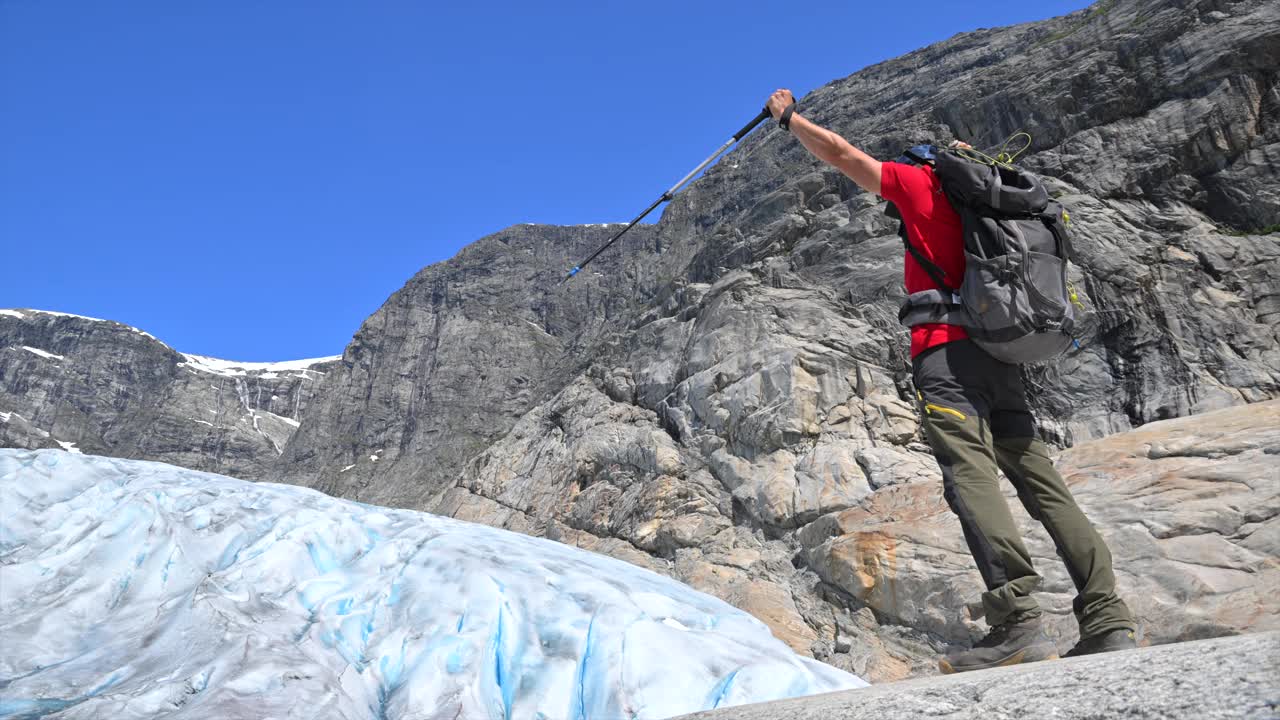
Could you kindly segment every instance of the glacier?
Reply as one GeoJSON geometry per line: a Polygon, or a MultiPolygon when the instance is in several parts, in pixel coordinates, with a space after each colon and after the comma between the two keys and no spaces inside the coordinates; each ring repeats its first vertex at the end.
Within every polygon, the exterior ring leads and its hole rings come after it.
{"type": "Polygon", "coordinates": [[[714,598],[650,571],[554,542],[418,512],[379,508],[288,485],[253,483],[158,463],[71,454],[62,450],[0,450],[0,718],[288,718],[614,720],[667,717],[705,709],[866,686],[852,675],[794,653],[755,618],[714,598]]]}

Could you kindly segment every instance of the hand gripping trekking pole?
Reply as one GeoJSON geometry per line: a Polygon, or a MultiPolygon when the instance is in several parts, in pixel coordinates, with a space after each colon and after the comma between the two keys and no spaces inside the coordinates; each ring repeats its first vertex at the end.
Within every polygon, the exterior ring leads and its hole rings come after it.
{"type": "Polygon", "coordinates": [[[561,282],[573,277],[599,255],[662,203],[670,201],[681,188],[732,146],[744,137],[762,122],[770,117],[772,113],[766,108],[711,155],[668,190],[639,215],[589,256],[570,270],[567,275],[561,282]]]}

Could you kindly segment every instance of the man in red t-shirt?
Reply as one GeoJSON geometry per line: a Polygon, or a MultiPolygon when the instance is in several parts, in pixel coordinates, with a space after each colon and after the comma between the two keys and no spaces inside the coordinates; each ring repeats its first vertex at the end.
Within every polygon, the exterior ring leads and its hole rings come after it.
{"type": "MultiPolygon", "coordinates": [[[[963,326],[925,323],[911,328],[912,369],[924,429],[943,474],[943,496],[959,520],[967,544],[988,590],[981,597],[990,633],[971,647],[958,647],[939,660],[943,673],[973,670],[1057,657],[1057,648],[1041,629],[1041,611],[1031,593],[1041,584],[1000,488],[998,471],[1008,476],[1027,512],[1045,526],[1078,591],[1073,606],[1080,629],[1080,640],[1067,655],[1081,655],[1135,647],[1133,614],[1116,593],[1110,550],[1075,502],[1052,463],[1047,446],[1037,438],[1019,368],[996,360],[970,340],[963,326]]],[[[904,261],[904,280],[908,293],[962,285],[965,262],[961,222],[927,160],[913,163],[881,162],[798,114],[792,93],[779,89],[768,100],[769,112],[815,156],[844,173],[865,190],[892,202],[901,216],[908,249],[904,261]]]]}

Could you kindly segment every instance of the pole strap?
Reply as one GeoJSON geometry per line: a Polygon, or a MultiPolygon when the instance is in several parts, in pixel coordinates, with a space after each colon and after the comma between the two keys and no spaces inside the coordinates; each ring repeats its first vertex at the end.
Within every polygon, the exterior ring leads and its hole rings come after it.
{"type": "Polygon", "coordinates": [[[784,109],[780,115],[778,122],[779,126],[783,129],[789,131],[789,126],[790,120],[797,107],[797,103],[793,102],[784,109]]]}

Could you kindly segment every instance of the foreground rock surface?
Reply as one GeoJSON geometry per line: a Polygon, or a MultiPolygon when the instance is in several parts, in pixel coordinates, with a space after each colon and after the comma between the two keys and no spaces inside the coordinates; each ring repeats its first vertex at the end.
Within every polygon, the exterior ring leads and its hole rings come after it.
{"type": "Polygon", "coordinates": [[[1275,632],[1150,648],[876,686],[865,689],[687,715],[680,720],[886,720],[944,717],[950,720],[992,720],[996,718],[1045,718],[1106,720],[1112,718],[1164,720],[1271,720],[1280,714],[1280,634],[1275,632]]]}

